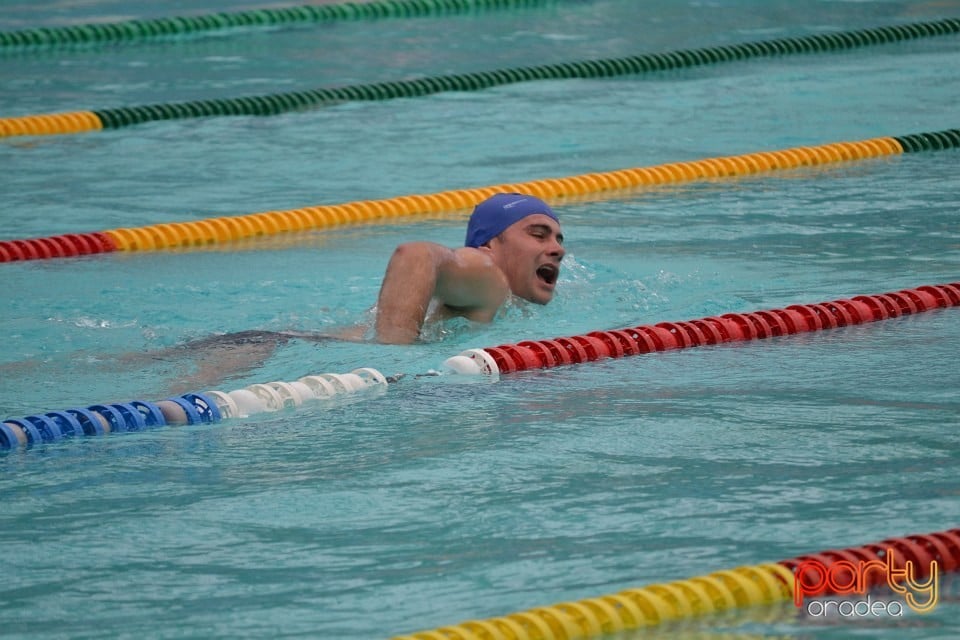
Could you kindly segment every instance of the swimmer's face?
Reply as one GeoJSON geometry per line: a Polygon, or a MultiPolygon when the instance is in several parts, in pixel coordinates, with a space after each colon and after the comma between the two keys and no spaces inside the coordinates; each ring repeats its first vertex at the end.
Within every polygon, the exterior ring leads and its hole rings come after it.
{"type": "Polygon", "coordinates": [[[552,300],[559,273],[560,263],[565,254],[560,226],[553,218],[543,214],[533,214],[516,222],[488,243],[494,261],[506,276],[512,293],[536,304],[546,304],[552,300]]]}

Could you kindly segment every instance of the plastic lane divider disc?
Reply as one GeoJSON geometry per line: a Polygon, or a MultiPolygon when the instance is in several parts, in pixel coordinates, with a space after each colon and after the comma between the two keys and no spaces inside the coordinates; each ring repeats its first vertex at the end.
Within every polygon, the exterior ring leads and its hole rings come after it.
{"type": "Polygon", "coordinates": [[[337,392],[335,388],[326,380],[319,376],[312,375],[302,377],[297,381],[307,385],[318,399],[325,399],[333,397],[337,392]]]}
{"type": "Polygon", "coordinates": [[[252,384],[244,388],[256,395],[263,403],[266,411],[277,411],[283,408],[283,401],[277,392],[270,386],[263,384],[252,384]]]}
{"type": "Polygon", "coordinates": [[[88,409],[80,408],[71,408],[64,412],[74,417],[80,427],[78,431],[75,427],[74,432],[74,436],[95,435],[102,435],[104,431],[103,427],[104,419],[98,412],[94,412],[88,409]]]}
{"type": "Polygon", "coordinates": [[[287,408],[294,408],[302,405],[303,399],[298,391],[292,387],[289,383],[281,381],[276,381],[267,383],[277,394],[280,398],[282,407],[287,408]]]}
{"type": "Polygon", "coordinates": [[[221,417],[216,404],[202,394],[198,393],[187,393],[179,397],[192,406],[196,412],[200,421],[204,423],[212,423],[220,421],[221,417]]]}
{"type": "Polygon", "coordinates": [[[367,388],[367,383],[358,375],[352,372],[350,373],[337,374],[341,379],[349,388],[351,392],[361,391],[367,388]]]}
{"type": "Polygon", "coordinates": [[[163,414],[155,403],[135,400],[127,403],[139,412],[143,418],[144,425],[148,427],[162,426],[166,424],[163,414]]]}
{"type": "Polygon", "coordinates": [[[120,414],[128,431],[138,431],[144,429],[147,425],[146,419],[143,413],[136,407],[131,404],[118,403],[109,405],[120,414]]]}
{"type": "Polygon", "coordinates": [[[336,394],[346,394],[354,392],[353,383],[349,381],[339,374],[328,373],[324,373],[317,376],[328,381],[335,391],[336,394]]]}
{"type": "Polygon", "coordinates": [[[480,367],[475,360],[463,355],[457,355],[446,359],[443,363],[444,370],[452,373],[466,375],[481,375],[480,367]]]}
{"type": "Polygon", "coordinates": [[[27,445],[36,445],[43,442],[43,438],[40,432],[34,424],[25,418],[21,419],[8,419],[6,422],[19,428],[27,439],[27,445]]]}
{"type": "Polygon", "coordinates": [[[264,412],[268,410],[265,402],[251,390],[245,388],[231,391],[227,394],[235,403],[239,411],[239,417],[246,417],[250,415],[264,412]]]}
{"type": "Polygon", "coordinates": [[[287,383],[300,396],[303,401],[315,400],[318,399],[312,388],[300,380],[287,383]]]}
{"type": "Polygon", "coordinates": [[[485,375],[493,377],[498,377],[500,372],[499,368],[493,358],[484,349],[470,349],[462,352],[456,356],[449,358],[444,362],[444,366],[453,372],[471,375],[485,375]],[[472,365],[467,363],[472,361],[472,365]]]}
{"type": "Polygon", "coordinates": [[[97,417],[99,424],[99,430],[95,430],[95,435],[101,435],[110,433],[127,431],[128,427],[123,415],[119,410],[110,405],[92,405],[87,407],[87,410],[97,417]]]}
{"type": "Polygon", "coordinates": [[[244,417],[238,405],[230,395],[221,391],[215,390],[203,392],[216,404],[220,414],[224,418],[244,417]]]}
{"type": "Polygon", "coordinates": [[[351,373],[361,378],[365,386],[369,387],[378,386],[385,386],[389,384],[384,375],[375,369],[365,367],[353,370],[351,373]]]}
{"type": "Polygon", "coordinates": [[[83,431],[78,422],[73,416],[60,411],[54,411],[41,415],[32,415],[25,418],[36,427],[45,441],[50,442],[57,440],[65,436],[71,435],[77,431],[83,431]]]}

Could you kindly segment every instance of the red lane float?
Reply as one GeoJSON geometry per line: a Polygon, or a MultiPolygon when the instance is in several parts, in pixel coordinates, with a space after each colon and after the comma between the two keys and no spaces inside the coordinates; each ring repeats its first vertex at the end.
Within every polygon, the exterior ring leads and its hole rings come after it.
{"type": "Polygon", "coordinates": [[[946,531],[897,537],[852,548],[829,550],[800,556],[779,562],[795,575],[795,602],[799,603],[803,598],[834,595],[847,595],[855,588],[868,590],[881,586],[890,586],[890,581],[901,582],[907,575],[912,580],[924,580],[935,574],[953,573],[960,569],[960,528],[946,531]],[[830,574],[830,579],[824,579],[824,571],[830,574]]]}
{"type": "Polygon", "coordinates": [[[728,342],[753,340],[860,324],[936,309],[960,305],[960,282],[937,285],[929,285],[882,294],[856,296],[852,298],[744,313],[731,313],[688,321],[666,322],[608,331],[596,331],[583,335],[507,344],[481,349],[471,349],[449,359],[444,363],[447,368],[458,373],[509,373],[526,370],[587,362],[605,358],[612,358],[728,342]]]}
{"type": "Polygon", "coordinates": [[[116,244],[107,234],[99,232],[71,234],[21,240],[0,241],[0,262],[7,262],[77,256],[112,252],[117,250],[116,244]]]}

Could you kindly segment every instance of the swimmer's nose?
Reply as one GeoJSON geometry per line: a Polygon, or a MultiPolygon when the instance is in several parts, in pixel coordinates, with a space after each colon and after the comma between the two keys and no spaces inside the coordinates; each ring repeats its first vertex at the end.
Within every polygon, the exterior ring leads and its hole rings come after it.
{"type": "Polygon", "coordinates": [[[562,244],[555,238],[553,240],[553,246],[548,250],[547,254],[551,256],[556,256],[561,261],[565,254],[565,250],[562,244]]]}

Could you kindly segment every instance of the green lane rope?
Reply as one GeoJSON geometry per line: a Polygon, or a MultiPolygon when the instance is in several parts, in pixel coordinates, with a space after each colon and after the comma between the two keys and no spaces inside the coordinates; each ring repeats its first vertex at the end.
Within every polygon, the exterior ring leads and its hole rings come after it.
{"type": "Polygon", "coordinates": [[[261,9],[208,15],[131,20],[118,22],[85,24],[57,27],[42,27],[16,31],[0,32],[0,48],[44,48],[66,45],[145,40],[158,37],[195,34],[233,28],[266,27],[302,23],[319,23],[350,20],[417,17],[461,13],[478,10],[519,8],[539,6],[555,0],[378,0],[369,3],[355,2],[317,6],[308,5],[271,9],[261,9]]]}
{"type": "Polygon", "coordinates": [[[56,134],[119,128],[160,120],[243,115],[266,116],[319,105],[350,101],[382,100],[422,96],[449,91],[476,91],[500,85],[536,80],[605,77],[661,71],[758,57],[833,51],[933,36],[960,34],[960,18],[950,18],[937,21],[851,31],[655,54],[453,75],[239,98],[205,100],[9,118],[0,118],[0,136],[56,134]],[[92,122],[86,129],[78,125],[64,126],[64,118],[75,124],[80,120],[92,122]]]}
{"type": "Polygon", "coordinates": [[[901,145],[905,153],[921,152],[926,151],[937,151],[951,149],[960,148],[960,129],[953,129],[937,132],[931,132],[901,136],[893,138],[901,145]]]}
{"type": "Polygon", "coordinates": [[[431,194],[419,194],[376,200],[350,202],[340,205],[325,205],[174,223],[164,223],[135,228],[122,228],[84,234],[74,234],[19,240],[0,240],[0,262],[68,257],[118,251],[141,251],[212,246],[309,230],[427,215],[445,215],[469,211],[476,203],[498,192],[513,191],[533,194],[553,204],[584,198],[603,198],[615,193],[656,186],[744,176],[917,152],[960,149],[960,128],[941,131],[827,144],[671,163],[653,166],[448,191],[431,194]]]}

